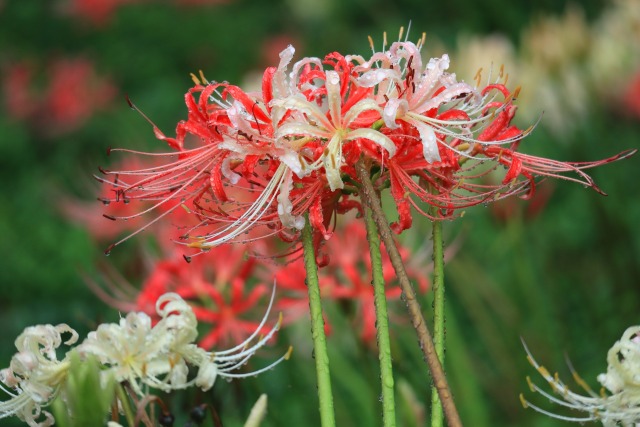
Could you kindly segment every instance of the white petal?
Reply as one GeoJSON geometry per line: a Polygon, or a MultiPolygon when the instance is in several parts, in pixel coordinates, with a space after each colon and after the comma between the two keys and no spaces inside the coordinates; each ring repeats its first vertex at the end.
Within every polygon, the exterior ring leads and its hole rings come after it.
{"type": "Polygon", "coordinates": [[[396,123],[396,118],[399,118],[405,115],[409,108],[407,101],[403,99],[394,98],[389,100],[385,106],[382,115],[384,121],[386,126],[391,129],[395,129],[400,126],[396,123]]]}
{"type": "Polygon", "coordinates": [[[273,107],[282,108],[286,110],[288,109],[302,112],[318,123],[325,127],[325,129],[331,129],[334,127],[319,107],[315,104],[306,100],[303,95],[295,95],[279,100],[273,100],[271,103],[273,107]]]}
{"type": "Polygon", "coordinates": [[[373,87],[379,84],[385,80],[399,81],[401,78],[400,73],[394,69],[373,69],[362,74],[357,80],[358,84],[363,87],[373,87]]]}
{"type": "Polygon", "coordinates": [[[287,150],[285,153],[277,156],[279,160],[283,163],[294,173],[300,178],[301,178],[307,175],[311,172],[311,169],[304,169],[300,161],[300,158],[297,152],[292,150],[287,150]]]}
{"type": "Polygon", "coordinates": [[[465,83],[458,83],[449,87],[433,98],[426,99],[413,107],[412,110],[417,113],[421,113],[430,110],[450,101],[459,95],[473,93],[475,92],[471,86],[465,83]]]}
{"type": "Polygon", "coordinates": [[[411,65],[412,69],[417,70],[419,73],[422,69],[422,62],[420,52],[416,45],[411,42],[394,42],[391,46],[389,50],[392,60],[397,63],[402,59],[406,60],[408,62],[409,58],[413,58],[411,65]]]}
{"type": "Polygon", "coordinates": [[[416,89],[411,97],[413,101],[410,101],[413,110],[417,105],[430,99],[431,90],[439,83],[441,77],[449,65],[449,56],[445,54],[439,59],[431,58],[424,71],[419,76],[416,81],[416,89]]]}
{"type": "Polygon", "coordinates": [[[381,112],[381,109],[376,102],[371,99],[363,99],[351,107],[344,117],[342,125],[343,128],[347,128],[360,114],[366,111],[376,111],[381,112]]]}
{"type": "Polygon", "coordinates": [[[273,94],[274,98],[282,98],[290,94],[286,84],[286,69],[288,65],[293,57],[295,50],[293,46],[290,45],[279,54],[280,58],[280,62],[277,69],[272,81],[273,94]]]}
{"type": "Polygon", "coordinates": [[[221,171],[223,175],[224,176],[233,184],[237,184],[241,178],[241,175],[233,171],[230,166],[230,162],[232,158],[228,156],[223,160],[221,167],[221,171]]]}
{"type": "Polygon", "coordinates": [[[441,160],[439,153],[438,148],[437,138],[435,132],[431,126],[416,120],[408,120],[409,123],[416,127],[419,133],[420,137],[423,147],[423,155],[426,160],[430,163],[441,160]]]}
{"type": "Polygon", "coordinates": [[[292,215],[293,206],[289,198],[290,193],[293,187],[293,176],[291,171],[286,171],[282,184],[281,184],[277,198],[278,204],[277,208],[280,219],[284,227],[300,229],[304,226],[304,218],[292,215]]]}
{"type": "Polygon", "coordinates": [[[344,139],[351,140],[359,138],[369,139],[370,140],[384,148],[389,154],[390,158],[394,156],[396,151],[396,147],[392,140],[382,133],[372,129],[368,128],[360,128],[349,132],[344,139]]]}
{"type": "Polygon", "coordinates": [[[332,191],[343,188],[344,184],[340,175],[340,171],[342,160],[341,150],[342,138],[337,132],[327,146],[327,151],[326,155],[323,155],[323,161],[325,170],[326,178],[332,191]]]}
{"type": "Polygon", "coordinates": [[[195,384],[199,387],[204,391],[206,391],[212,388],[214,384],[217,377],[218,370],[217,365],[213,362],[209,361],[205,361],[199,368],[196,379],[195,384]]]}
{"type": "Polygon", "coordinates": [[[279,140],[285,136],[295,135],[299,136],[303,135],[318,138],[326,138],[330,135],[328,132],[321,129],[316,126],[311,125],[307,123],[293,122],[289,122],[279,127],[276,133],[276,138],[278,141],[278,143],[282,145],[282,141],[279,140]]]}
{"type": "Polygon", "coordinates": [[[335,71],[326,71],[326,79],[325,83],[327,91],[327,97],[330,115],[333,123],[336,128],[340,128],[341,118],[341,107],[340,84],[340,75],[335,71]]]}

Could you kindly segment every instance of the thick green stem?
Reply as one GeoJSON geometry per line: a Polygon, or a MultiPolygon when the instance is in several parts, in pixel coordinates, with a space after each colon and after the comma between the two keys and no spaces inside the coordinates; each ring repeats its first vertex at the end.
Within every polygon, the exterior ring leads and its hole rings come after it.
{"type": "Polygon", "coordinates": [[[454,403],[444,371],[438,359],[430,332],[425,321],[415,292],[406,272],[402,259],[393,239],[392,233],[386,217],[383,212],[380,200],[374,189],[369,176],[369,173],[362,158],[356,164],[357,175],[362,185],[364,203],[371,208],[378,230],[383,241],[401,286],[411,321],[412,325],[416,331],[421,349],[429,368],[434,385],[438,392],[449,427],[461,427],[462,423],[454,403]]]}
{"type": "Polygon", "coordinates": [[[305,225],[302,232],[304,256],[304,260],[306,272],[306,281],[308,289],[312,336],[314,347],[314,353],[318,386],[319,408],[322,427],[335,427],[335,420],[328,354],[325,335],[318,276],[311,226],[307,215],[305,218],[305,225]]]}
{"type": "Polygon", "coordinates": [[[383,427],[395,427],[396,423],[395,411],[394,382],[392,367],[391,350],[384,277],[383,276],[382,261],[380,249],[380,240],[377,228],[373,219],[371,211],[368,207],[365,207],[365,212],[366,226],[371,258],[372,268],[372,283],[374,287],[374,301],[376,314],[377,330],[377,337],[381,377],[383,420],[383,427]]]}
{"type": "Polygon", "coordinates": [[[126,392],[122,384],[118,384],[116,387],[116,392],[117,396],[120,401],[122,410],[123,410],[126,419],[129,426],[135,427],[135,418],[132,409],[130,405],[129,397],[126,392]]]}
{"type": "MultiPolygon", "coordinates": [[[[434,221],[432,225],[433,254],[434,268],[433,283],[434,305],[434,344],[436,353],[442,366],[444,366],[444,324],[445,320],[444,315],[444,300],[445,296],[444,289],[444,250],[442,232],[442,225],[440,221],[434,221]]],[[[443,427],[443,416],[442,405],[435,387],[432,387],[432,402],[431,423],[432,427],[443,427]]]]}

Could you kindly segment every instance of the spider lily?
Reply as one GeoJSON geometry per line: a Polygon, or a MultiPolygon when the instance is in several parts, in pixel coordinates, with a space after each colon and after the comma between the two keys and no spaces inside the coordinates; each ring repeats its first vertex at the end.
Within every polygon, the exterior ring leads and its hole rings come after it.
{"type": "Polygon", "coordinates": [[[640,407],[638,403],[640,399],[640,326],[635,326],[627,329],[619,341],[615,343],[609,351],[607,357],[608,366],[607,372],[599,375],[598,380],[608,392],[602,391],[598,394],[592,391],[590,387],[584,382],[570,366],[574,379],[586,391],[587,395],[575,393],[559,378],[558,374],[552,375],[542,366],[537,363],[525,345],[525,349],[529,361],[551,387],[554,394],[548,393],[527,378],[529,384],[532,391],[540,393],[552,402],[575,411],[584,412],[585,416],[567,416],[548,411],[531,403],[521,395],[520,398],[524,407],[533,409],[541,413],[560,420],[583,423],[589,421],[600,421],[604,427],[622,426],[627,427],[636,427],[640,421],[640,407]]]}

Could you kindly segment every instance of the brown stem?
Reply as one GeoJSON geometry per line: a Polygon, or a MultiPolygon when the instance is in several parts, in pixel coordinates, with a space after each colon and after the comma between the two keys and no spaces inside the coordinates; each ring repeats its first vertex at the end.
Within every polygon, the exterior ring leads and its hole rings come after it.
{"type": "Polygon", "coordinates": [[[356,164],[356,170],[358,178],[362,184],[362,199],[372,210],[373,216],[399,281],[408,310],[411,322],[418,336],[419,345],[429,368],[433,382],[441,401],[447,422],[450,427],[462,427],[462,423],[453,400],[445,374],[436,353],[432,337],[424,318],[414,290],[411,284],[395,242],[387,219],[383,212],[380,200],[374,189],[369,176],[369,172],[362,158],[356,164]]]}

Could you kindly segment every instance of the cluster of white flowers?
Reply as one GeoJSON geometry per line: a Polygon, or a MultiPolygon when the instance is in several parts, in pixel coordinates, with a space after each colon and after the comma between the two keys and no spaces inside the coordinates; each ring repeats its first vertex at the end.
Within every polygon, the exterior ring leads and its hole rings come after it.
{"type": "Polygon", "coordinates": [[[41,407],[50,402],[55,396],[60,385],[64,380],[69,367],[69,362],[67,356],[62,360],[57,359],[56,350],[62,343],[61,333],[70,333],[71,337],[65,342],[66,346],[73,344],[79,339],[77,333],[66,324],[54,325],[41,325],[29,327],[16,339],[15,344],[18,351],[13,357],[9,367],[0,371],[0,388],[10,396],[9,400],[0,403],[0,419],[14,414],[32,426],[48,427],[54,424],[53,417],[48,412],[41,413],[41,407]],[[44,420],[38,423],[34,421],[42,416],[44,420]]]}
{"type": "Polygon", "coordinates": [[[607,358],[608,365],[607,372],[599,375],[597,379],[608,392],[603,389],[599,394],[594,392],[572,369],[573,376],[576,381],[586,392],[586,396],[573,392],[559,378],[558,374],[553,375],[545,368],[537,363],[525,345],[529,361],[543,377],[551,387],[553,391],[559,398],[543,390],[527,378],[532,391],[540,393],[553,402],[567,408],[587,413],[587,415],[578,417],[568,416],[552,413],[532,404],[520,395],[523,405],[554,418],[573,422],[600,421],[606,427],[622,426],[627,427],[637,427],[640,423],[640,326],[635,326],[627,329],[620,340],[615,343],[609,351],[607,358]]]}
{"type": "MultiPolygon", "coordinates": [[[[259,349],[264,346],[280,327],[281,319],[261,338],[253,342],[265,326],[273,301],[273,294],[265,315],[255,332],[242,343],[228,350],[216,352],[205,351],[194,342],[197,337],[197,320],[190,306],[176,293],[168,293],[158,299],[156,309],[161,319],[154,327],[149,316],[144,313],[130,313],[117,324],[102,324],[74,349],[84,359],[94,355],[103,366],[102,379],[113,378],[119,382],[128,382],[137,395],[144,396],[148,387],[167,392],[195,385],[205,391],[211,389],[217,377],[238,378],[255,375],[272,368],[290,355],[291,350],[267,367],[248,373],[234,373],[259,349]],[[189,366],[197,369],[197,373],[189,380],[189,366]]],[[[78,334],[65,323],[57,326],[40,325],[27,328],[15,342],[18,352],[13,356],[9,367],[0,371],[0,388],[9,395],[9,399],[0,403],[0,419],[15,415],[32,427],[48,427],[54,424],[53,415],[41,409],[50,404],[59,393],[70,367],[70,351],[59,361],[56,352],[62,342],[61,334],[68,333],[72,335],[64,344],[71,345],[77,342],[78,334]]]]}
{"type": "Polygon", "coordinates": [[[584,121],[596,106],[601,107],[605,103],[622,111],[625,107],[620,101],[625,95],[633,78],[640,70],[640,43],[636,43],[640,36],[640,3],[636,0],[611,0],[603,2],[604,8],[601,15],[591,22],[577,2],[569,5],[564,14],[539,17],[523,28],[519,37],[520,45],[518,49],[507,37],[494,34],[487,36],[464,36],[459,38],[455,56],[459,76],[468,81],[472,80],[477,69],[484,73],[504,65],[511,75],[510,80],[516,81],[524,88],[518,100],[520,107],[518,115],[522,123],[529,123],[537,120],[543,110],[545,115],[540,124],[558,136],[564,136],[585,125],[584,121]]]}

